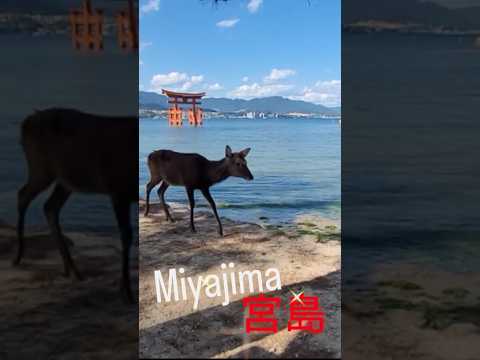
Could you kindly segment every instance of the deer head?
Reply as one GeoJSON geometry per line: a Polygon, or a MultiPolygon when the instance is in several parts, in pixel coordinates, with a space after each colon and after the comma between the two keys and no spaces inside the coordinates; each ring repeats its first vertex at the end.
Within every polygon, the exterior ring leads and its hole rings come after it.
{"type": "Polygon", "coordinates": [[[228,145],[226,147],[225,154],[227,165],[228,172],[230,176],[240,177],[250,181],[254,179],[254,178],[247,166],[246,157],[250,151],[250,148],[247,148],[239,152],[234,153],[228,145]]]}

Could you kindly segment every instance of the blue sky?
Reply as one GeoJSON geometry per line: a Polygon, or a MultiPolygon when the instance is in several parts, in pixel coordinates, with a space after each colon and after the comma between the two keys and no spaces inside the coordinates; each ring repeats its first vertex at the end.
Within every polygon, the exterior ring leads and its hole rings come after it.
{"type": "Polygon", "coordinates": [[[205,91],[209,97],[251,98],[278,95],[331,106],[340,106],[341,55],[340,0],[311,0],[309,6],[307,0],[233,0],[213,6],[211,0],[140,0],[140,90],[161,92],[161,88],[165,88],[190,92],[205,91]]]}

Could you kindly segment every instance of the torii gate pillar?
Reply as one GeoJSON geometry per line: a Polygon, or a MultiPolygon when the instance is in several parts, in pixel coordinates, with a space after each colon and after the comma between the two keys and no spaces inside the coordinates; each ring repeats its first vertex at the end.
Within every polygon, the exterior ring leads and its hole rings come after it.
{"type": "Polygon", "coordinates": [[[203,114],[202,109],[197,105],[201,104],[201,99],[206,93],[180,93],[162,89],[162,94],[166,95],[169,99],[168,103],[172,106],[169,109],[168,115],[169,125],[172,126],[182,126],[182,111],[178,105],[181,104],[187,104],[192,106],[192,108],[188,110],[188,116],[189,124],[194,126],[198,126],[202,125],[203,121],[203,114]]]}

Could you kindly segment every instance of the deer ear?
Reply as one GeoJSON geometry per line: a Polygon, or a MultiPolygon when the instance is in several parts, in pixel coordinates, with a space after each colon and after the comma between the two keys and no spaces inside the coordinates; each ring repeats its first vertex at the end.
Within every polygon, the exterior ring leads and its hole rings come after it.
{"type": "Polygon", "coordinates": [[[225,155],[226,157],[230,157],[232,156],[232,152],[231,148],[227,145],[225,151],[225,155]]]}
{"type": "Polygon", "coordinates": [[[240,150],[240,154],[242,157],[246,157],[249,153],[251,149],[252,148],[247,148],[245,149],[241,151],[240,150]]]}

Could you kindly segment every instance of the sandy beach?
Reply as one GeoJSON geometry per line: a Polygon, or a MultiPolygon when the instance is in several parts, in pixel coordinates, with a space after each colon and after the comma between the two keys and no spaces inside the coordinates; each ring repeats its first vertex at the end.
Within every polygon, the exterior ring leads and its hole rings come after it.
{"type": "Polygon", "coordinates": [[[212,358],[236,358],[321,357],[340,358],[340,302],[340,223],[313,216],[298,217],[293,225],[273,226],[266,223],[253,224],[237,222],[222,218],[225,234],[223,238],[218,235],[216,221],[209,211],[195,211],[197,234],[190,233],[188,209],[180,205],[171,205],[176,223],[166,222],[164,214],[157,203],[152,205],[148,218],[143,216],[143,201],[140,206],[139,294],[140,358],[185,358],[189,357],[212,358]],[[168,273],[168,269],[184,267],[187,275],[194,277],[221,272],[221,263],[235,263],[235,271],[275,268],[280,269],[282,289],[266,295],[282,298],[282,306],[288,304],[292,291],[305,291],[305,295],[318,296],[326,317],[325,331],[321,334],[287,330],[288,310],[277,313],[279,331],[274,334],[245,333],[244,312],[241,300],[245,295],[238,294],[232,297],[228,305],[222,306],[223,297],[202,298],[197,311],[193,310],[193,300],[157,303],[154,278],[154,270],[168,273]]]}
{"type": "Polygon", "coordinates": [[[471,272],[455,273],[445,271],[424,262],[415,264],[413,260],[411,264],[393,262],[389,264],[379,265],[367,277],[360,275],[355,279],[350,278],[343,286],[343,310],[342,317],[344,336],[344,355],[352,359],[419,359],[444,360],[451,359],[470,360],[477,359],[480,352],[480,274],[471,272]]]}
{"type": "MultiPolygon", "coordinates": [[[[68,233],[75,245],[71,250],[72,255],[85,280],[79,281],[63,276],[63,263],[56,244],[44,229],[31,229],[27,231],[25,255],[21,265],[17,267],[11,267],[12,254],[11,242],[15,240],[15,229],[4,223],[0,228],[0,273],[2,290],[0,294],[1,311],[0,334],[0,359],[58,358],[67,359],[95,359],[114,356],[119,359],[129,359],[137,357],[138,331],[137,305],[128,305],[120,294],[120,242],[118,237],[99,236],[92,234],[68,233]]],[[[132,286],[136,290],[137,264],[137,251],[133,250],[131,255],[132,261],[132,286]]]]}

